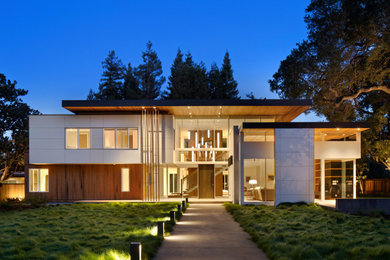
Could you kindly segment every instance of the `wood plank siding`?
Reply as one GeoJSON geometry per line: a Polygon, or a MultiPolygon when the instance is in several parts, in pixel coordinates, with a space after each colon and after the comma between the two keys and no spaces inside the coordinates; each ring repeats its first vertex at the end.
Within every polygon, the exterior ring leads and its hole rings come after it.
{"type": "Polygon", "coordinates": [[[25,190],[26,198],[39,197],[46,198],[51,201],[64,201],[87,200],[142,200],[142,164],[133,164],[101,165],[97,164],[89,165],[30,165],[26,166],[25,179],[25,190]],[[49,192],[29,192],[29,169],[34,168],[44,168],[49,170],[49,192]],[[130,192],[121,192],[121,168],[129,168],[130,176],[130,192]]]}

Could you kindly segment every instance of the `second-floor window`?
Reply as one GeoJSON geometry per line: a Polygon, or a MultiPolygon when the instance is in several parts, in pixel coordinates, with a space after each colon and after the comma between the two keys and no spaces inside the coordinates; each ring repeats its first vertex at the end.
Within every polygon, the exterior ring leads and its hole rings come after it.
{"type": "Polygon", "coordinates": [[[104,148],[107,149],[138,149],[138,131],[137,129],[129,128],[108,128],[104,129],[104,148]]]}
{"type": "Polygon", "coordinates": [[[80,128],[70,128],[66,129],[66,149],[90,149],[90,129],[80,128]]]}

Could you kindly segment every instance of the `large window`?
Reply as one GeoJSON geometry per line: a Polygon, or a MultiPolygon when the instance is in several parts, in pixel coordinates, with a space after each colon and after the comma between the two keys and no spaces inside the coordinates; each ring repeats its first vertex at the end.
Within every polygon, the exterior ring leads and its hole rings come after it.
{"type": "Polygon", "coordinates": [[[48,169],[30,169],[29,172],[29,191],[32,192],[48,192],[49,190],[49,173],[48,169]]]}
{"type": "Polygon", "coordinates": [[[104,129],[104,148],[107,149],[138,149],[138,131],[137,129],[127,128],[106,128],[108,129],[104,129]]]}
{"type": "Polygon", "coordinates": [[[130,190],[130,175],[129,168],[122,168],[121,171],[121,191],[124,192],[129,192],[130,190]]]}
{"type": "Polygon", "coordinates": [[[325,199],[346,198],[353,198],[353,161],[349,160],[325,160],[325,199]]]}
{"type": "Polygon", "coordinates": [[[70,128],[66,129],[66,149],[89,149],[90,147],[90,129],[86,129],[82,128],[81,129],[75,128],[70,128]]]}
{"type": "Polygon", "coordinates": [[[274,159],[265,159],[244,159],[244,201],[274,201],[275,197],[275,164],[274,159]]]}
{"type": "Polygon", "coordinates": [[[360,130],[350,129],[342,129],[339,128],[335,129],[315,129],[315,141],[357,141],[357,132],[360,130]]]}
{"type": "Polygon", "coordinates": [[[224,118],[211,118],[207,119],[203,118],[197,118],[191,119],[185,118],[187,119],[176,119],[175,130],[175,140],[176,160],[183,162],[191,162],[191,163],[200,161],[219,162],[226,162],[228,159],[228,150],[229,146],[228,141],[228,119],[224,118]]]}
{"type": "Polygon", "coordinates": [[[275,140],[275,138],[274,129],[261,129],[257,130],[244,132],[244,142],[274,142],[275,140]]]}
{"type": "Polygon", "coordinates": [[[178,179],[177,168],[168,168],[169,180],[169,193],[177,193],[178,191],[178,179]]]}

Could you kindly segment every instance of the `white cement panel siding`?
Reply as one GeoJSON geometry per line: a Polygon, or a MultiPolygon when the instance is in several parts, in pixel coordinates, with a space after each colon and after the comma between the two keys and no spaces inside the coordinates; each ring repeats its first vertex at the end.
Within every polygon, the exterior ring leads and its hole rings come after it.
{"type": "Polygon", "coordinates": [[[141,133],[140,122],[141,118],[140,115],[61,115],[57,116],[47,115],[29,116],[29,149],[30,163],[74,164],[105,163],[111,164],[132,163],[141,163],[140,135],[141,133]],[[128,150],[103,149],[103,129],[109,127],[121,127],[138,128],[138,149],[128,150]],[[71,150],[65,149],[65,128],[91,128],[91,148],[84,150],[71,150]]]}
{"type": "Polygon", "coordinates": [[[171,115],[162,115],[162,137],[161,144],[162,142],[161,153],[162,163],[173,163],[174,149],[175,138],[174,133],[174,123],[173,116],[171,115]]]}
{"type": "Polygon", "coordinates": [[[284,202],[298,202],[303,201],[309,203],[314,202],[314,129],[275,129],[275,205],[284,202]]]}

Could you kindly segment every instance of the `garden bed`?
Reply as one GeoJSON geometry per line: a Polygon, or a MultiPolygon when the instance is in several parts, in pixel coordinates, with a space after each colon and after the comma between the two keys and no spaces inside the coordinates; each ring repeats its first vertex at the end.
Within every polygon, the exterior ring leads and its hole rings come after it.
{"type": "Polygon", "coordinates": [[[143,254],[148,258],[154,255],[162,242],[163,238],[157,235],[156,221],[169,221],[169,211],[177,209],[177,203],[104,203],[98,204],[90,203],[88,204],[73,204],[54,206],[48,206],[35,209],[29,209],[21,211],[14,210],[0,213],[1,224],[0,229],[0,259],[97,259],[129,259],[129,253],[130,241],[142,241],[143,254]]]}
{"type": "Polygon", "coordinates": [[[236,221],[250,234],[253,241],[272,259],[390,259],[390,221],[380,217],[355,216],[327,210],[315,205],[282,205],[277,208],[263,205],[255,206],[243,206],[226,203],[226,207],[236,221]]]}

